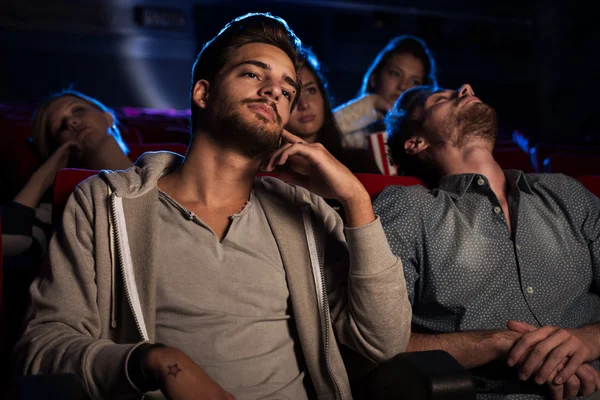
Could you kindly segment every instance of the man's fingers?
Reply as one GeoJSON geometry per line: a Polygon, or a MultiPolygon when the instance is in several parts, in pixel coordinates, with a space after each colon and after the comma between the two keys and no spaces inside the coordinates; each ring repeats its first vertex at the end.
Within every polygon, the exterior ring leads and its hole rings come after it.
{"type": "Polygon", "coordinates": [[[550,392],[551,390],[552,400],[563,400],[564,398],[564,385],[559,385],[549,384],[550,392]]]}
{"type": "Polygon", "coordinates": [[[540,384],[546,381],[552,372],[566,359],[567,363],[561,372],[559,373],[560,379],[554,383],[561,384],[571,377],[582,363],[575,360],[566,358],[571,356],[576,349],[573,343],[571,334],[565,330],[559,329],[554,332],[551,336],[537,345],[532,349],[528,358],[532,358],[532,363],[539,363],[540,366],[538,371],[530,370],[530,365],[526,366],[523,372],[532,374],[536,374],[536,382],[540,384]]]}
{"type": "MultiPolygon", "coordinates": [[[[323,146],[319,143],[310,144],[305,142],[299,142],[301,143],[286,144],[282,148],[272,155],[271,159],[267,167],[268,172],[272,171],[275,167],[285,165],[291,157],[296,156],[304,158],[307,161],[296,160],[292,167],[298,172],[308,173],[310,168],[319,164],[326,160],[324,157],[327,152],[323,146]]],[[[338,161],[332,158],[333,160],[338,161]]]]}
{"type": "Polygon", "coordinates": [[[563,398],[567,399],[572,397],[576,397],[579,391],[580,387],[580,382],[579,378],[575,375],[572,375],[563,386],[564,386],[563,398]]]}
{"type": "MultiPolygon", "coordinates": [[[[525,334],[515,343],[507,358],[508,365],[512,366],[522,363],[527,359],[531,349],[538,344],[550,336],[557,328],[550,326],[546,326],[525,334]]],[[[526,380],[530,375],[525,375],[520,378],[526,380]]],[[[540,360],[538,358],[536,367],[540,364],[540,360]]],[[[534,359],[529,363],[534,365],[534,359]]],[[[539,354],[535,357],[539,358],[539,354]]]]}
{"type": "Polygon", "coordinates": [[[273,171],[273,170],[277,164],[278,159],[285,150],[293,145],[294,144],[288,143],[286,143],[273,153],[269,158],[266,164],[263,169],[265,172],[269,172],[273,171]]]}
{"type": "Polygon", "coordinates": [[[584,364],[588,355],[588,351],[586,347],[580,342],[578,338],[574,337],[567,343],[565,343],[563,352],[568,352],[570,358],[563,370],[558,373],[554,381],[558,384],[564,382],[580,368],[580,366],[584,364]]]}
{"type": "Polygon", "coordinates": [[[281,135],[283,140],[288,143],[292,143],[303,142],[303,138],[302,140],[300,137],[293,134],[285,129],[283,129],[281,135]]]}
{"type": "Polygon", "coordinates": [[[507,328],[510,330],[520,333],[525,334],[536,330],[537,328],[523,321],[509,320],[507,323],[507,328]]]}
{"type": "Polygon", "coordinates": [[[590,395],[596,391],[597,384],[598,378],[598,372],[587,364],[583,364],[575,373],[577,377],[580,381],[580,394],[586,396],[590,395]]]}

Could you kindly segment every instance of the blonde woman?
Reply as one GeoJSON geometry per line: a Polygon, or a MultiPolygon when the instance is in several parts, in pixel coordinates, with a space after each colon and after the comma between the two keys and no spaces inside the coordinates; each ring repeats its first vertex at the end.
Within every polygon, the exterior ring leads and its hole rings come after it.
{"type": "Polygon", "coordinates": [[[129,168],[133,164],[127,156],[128,150],[121,137],[115,114],[100,102],[75,90],[66,90],[48,97],[34,113],[32,121],[32,142],[44,161],[33,174],[11,203],[2,208],[2,235],[3,254],[10,264],[10,257],[18,257],[33,266],[45,253],[51,230],[51,198],[48,190],[53,184],[56,173],[67,166],[94,169],[111,169],[116,170],[129,168]]]}

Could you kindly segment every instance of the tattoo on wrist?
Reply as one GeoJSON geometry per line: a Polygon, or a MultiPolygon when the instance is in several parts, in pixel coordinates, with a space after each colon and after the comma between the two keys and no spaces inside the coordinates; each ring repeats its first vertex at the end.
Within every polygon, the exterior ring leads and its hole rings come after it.
{"type": "Polygon", "coordinates": [[[177,363],[176,363],[172,365],[168,365],[168,375],[171,375],[176,378],[177,374],[183,369],[179,368],[177,363]]]}

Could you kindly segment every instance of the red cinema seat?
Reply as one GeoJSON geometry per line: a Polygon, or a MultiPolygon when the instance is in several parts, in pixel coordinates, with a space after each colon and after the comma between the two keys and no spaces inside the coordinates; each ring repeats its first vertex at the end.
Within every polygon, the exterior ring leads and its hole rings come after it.
{"type": "Polygon", "coordinates": [[[533,167],[530,160],[529,155],[523,151],[519,148],[496,148],[493,152],[494,160],[500,165],[502,169],[515,169],[520,170],[526,173],[530,173],[534,171],[533,167]]]}
{"type": "Polygon", "coordinates": [[[392,185],[408,186],[417,185],[425,186],[425,184],[419,179],[415,177],[405,176],[389,176],[377,174],[357,173],[354,175],[358,178],[372,198],[379,194],[385,187],[392,185]]]}
{"type": "Polygon", "coordinates": [[[600,197],[600,175],[584,175],[582,176],[578,176],[577,178],[579,181],[581,183],[591,192],[597,196],[600,197]]]}
{"type": "Polygon", "coordinates": [[[543,164],[545,159],[551,155],[560,153],[562,154],[581,155],[600,156],[600,147],[596,146],[574,145],[559,145],[543,143],[538,143],[530,149],[531,162],[536,172],[543,172],[544,168],[543,164]]]}
{"type": "Polygon", "coordinates": [[[600,156],[566,154],[558,153],[556,154],[552,154],[544,160],[544,167],[543,172],[550,173],[562,173],[574,177],[582,175],[600,175],[600,156]]]}

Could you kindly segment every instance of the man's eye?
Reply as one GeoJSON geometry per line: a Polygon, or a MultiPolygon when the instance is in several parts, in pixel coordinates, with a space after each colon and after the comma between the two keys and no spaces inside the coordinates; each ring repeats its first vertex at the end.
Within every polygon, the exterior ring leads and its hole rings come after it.
{"type": "Polygon", "coordinates": [[[307,91],[309,94],[313,95],[317,93],[317,89],[314,87],[310,87],[312,88],[308,88],[307,91]]]}
{"type": "Polygon", "coordinates": [[[442,96],[440,97],[439,97],[435,100],[434,104],[436,103],[440,103],[439,102],[447,100],[447,98],[442,96]]]}
{"type": "Polygon", "coordinates": [[[291,100],[291,94],[290,92],[286,90],[282,90],[282,94],[289,100],[291,100]]]}
{"type": "Polygon", "coordinates": [[[73,114],[75,115],[79,115],[83,114],[84,110],[84,107],[78,106],[73,109],[73,114]]]}
{"type": "Polygon", "coordinates": [[[244,74],[246,76],[253,79],[258,78],[258,75],[252,72],[248,72],[244,74]]]}

